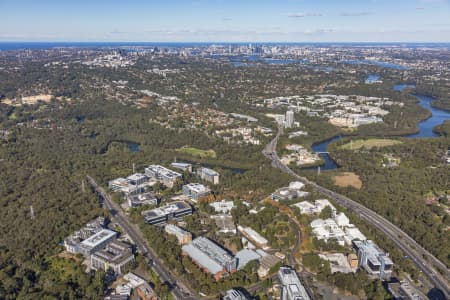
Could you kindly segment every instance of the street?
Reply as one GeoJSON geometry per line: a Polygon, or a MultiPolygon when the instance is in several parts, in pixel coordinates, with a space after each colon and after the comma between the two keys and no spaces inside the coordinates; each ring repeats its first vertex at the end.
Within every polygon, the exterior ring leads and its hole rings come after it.
{"type": "Polygon", "coordinates": [[[98,185],[92,177],[86,176],[87,180],[97,194],[102,200],[104,205],[111,214],[114,219],[124,231],[133,241],[136,245],[140,253],[146,258],[148,262],[152,262],[150,265],[160,278],[162,282],[167,283],[175,299],[183,299],[194,300],[202,298],[193,291],[188,289],[188,287],[181,287],[181,284],[177,284],[177,280],[165,267],[160,261],[155,254],[147,244],[140,231],[138,228],[129,222],[128,218],[124,216],[122,211],[118,204],[112,201],[109,195],[105,192],[103,188],[98,185]]]}

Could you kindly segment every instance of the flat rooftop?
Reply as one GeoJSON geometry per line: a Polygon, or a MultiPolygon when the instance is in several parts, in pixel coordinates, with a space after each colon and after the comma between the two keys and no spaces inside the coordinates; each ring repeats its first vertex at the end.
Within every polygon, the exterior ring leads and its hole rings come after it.
{"type": "Polygon", "coordinates": [[[190,242],[190,243],[182,247],[183,251],[189,255],[192,259],[205,268],[211,273],[214,274],[221,272],[233,260],[233,256],[230,255],[227,251],[216,244],[212,241],[204,237],[198,237],[190,242]]]}
{"type": "Polygon", "coordinates": [[[202,167],[201,170],[201,172],[210,176],[219,176],[219,173],[214,170],[208,168],[202,167]]]}
{"type": "Polygon", "coordinates": [[[148,170],[159,175],[164,177],[171,178],[181,177],[183,175],[179,173],[169,169],[160,165],[150,165],[145,169],[146,171],[148,170]]]}
{"type": "Polygon", "coordinates": [[[355,240],[354,243],[355,244],[357,248],[362,250],[366,253],[367,257],[367,260],[371,262],[374,265],[381,265],[381,262],[379,258],[381,256],[383,256],[385,263],[385,265],[393,265],[393,261],[387,256],[386,256],[385,252],[380,249],[372,240],[367,240],[363,241],[355,240]]]}
{"type": "Polygon", "coordinates": [[[187,203],[180,201],[176,202],[174,202],[158,208],[153,209],[148,211],[144,211],[143,214],[149,217],[154,217],[167,215],[178,211],[192,208],[187,203]]]}
{"type": "Polygon", "coordinates": [[[82,240],[81,244],[88,247],[93,248],[98,245],[111,238],[115,237],[117,233],[108,229],[102,229],[102,230],[83,241],[82,240]]]}
{"type": "Polygon", "coordinates": [[[206,186],[202,184],[198,183],[189,183],[189,184],[182,186],[191,190],[192,192],[197,193],[207,192],[211,190],[206,186]]]}

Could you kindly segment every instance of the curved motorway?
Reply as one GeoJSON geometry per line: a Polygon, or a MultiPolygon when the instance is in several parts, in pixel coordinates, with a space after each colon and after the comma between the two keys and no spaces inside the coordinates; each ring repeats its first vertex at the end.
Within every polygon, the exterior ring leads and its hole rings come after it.
{"type": "Polygon", "coordinates": [[[274,139],[263,149],[263,154],[272,161],[272,166],[277,168],[284,172],[289,174],[302,182],[311,186],[317,191],[327,196],[340,205],[350,210],[359,215],[362,219],[376,227],[394,242],[403,252],[407,254],[418,267],[427,277],[434,286],[442,291],[447,298],[450,298],[449,272],[448,268],[440,261],[399,228],[380,215],[345,196],[318,185],[304,177],[298,175],[285,165],[281,163],[276,151],[276,147],[279,137],[282,133],[282,128],[279,127],[278,132],[274,139]]]}

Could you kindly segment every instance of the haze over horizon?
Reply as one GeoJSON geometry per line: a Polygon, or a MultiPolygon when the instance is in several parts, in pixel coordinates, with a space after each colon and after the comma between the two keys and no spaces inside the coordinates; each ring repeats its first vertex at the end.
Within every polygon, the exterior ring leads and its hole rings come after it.
{"type": "Polygon", "coordinates": [[[0,28],[0,41],[105,42],[308,42],[450,42],[450,0],[401,0],[397,1],[379,0],[355,0],[333,1],[288,0],[280,1],[262,0],[258,1],[218,0],[213,1],[201,0],[186,1],[178,0],[170,0],[165,2],[132,0],[128,1],[89,1],[85,0],[68,2],[51,0],[35,1],[27,0],[19,1],[5,0],[0,3],[0,9],[4,14],[0,28]]]}

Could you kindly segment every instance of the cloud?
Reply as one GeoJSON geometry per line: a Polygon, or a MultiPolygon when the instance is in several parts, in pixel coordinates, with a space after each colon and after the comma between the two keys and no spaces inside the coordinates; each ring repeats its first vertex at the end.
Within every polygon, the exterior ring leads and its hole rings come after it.
{"type": "Polygon", "coordinates": [[[312,17],[318,17],[323,15],[320,13],[310,13],[298,12],[296,13],[291,13],[287,15],[290,18],[295,18],[312,17]]]}
{"type": "Polygon", "coordinates": [[[426,8],[422,7],[416,7],[416,10],[424,10],[426,8]]]}
{"type": "Polygon", "coordinates": [[[228,22],[233,20],[233,19],[229,17],[226,17],[221,19],[223,22],[228,22]]]}
{"type": "Polygon", "coordinates": [[[347,17],[353,17],[366,16],[375,14],[373,12],[365,11],[361,11],[359,12],[342,12],[341,11],[340,16],[347,17]]]}

